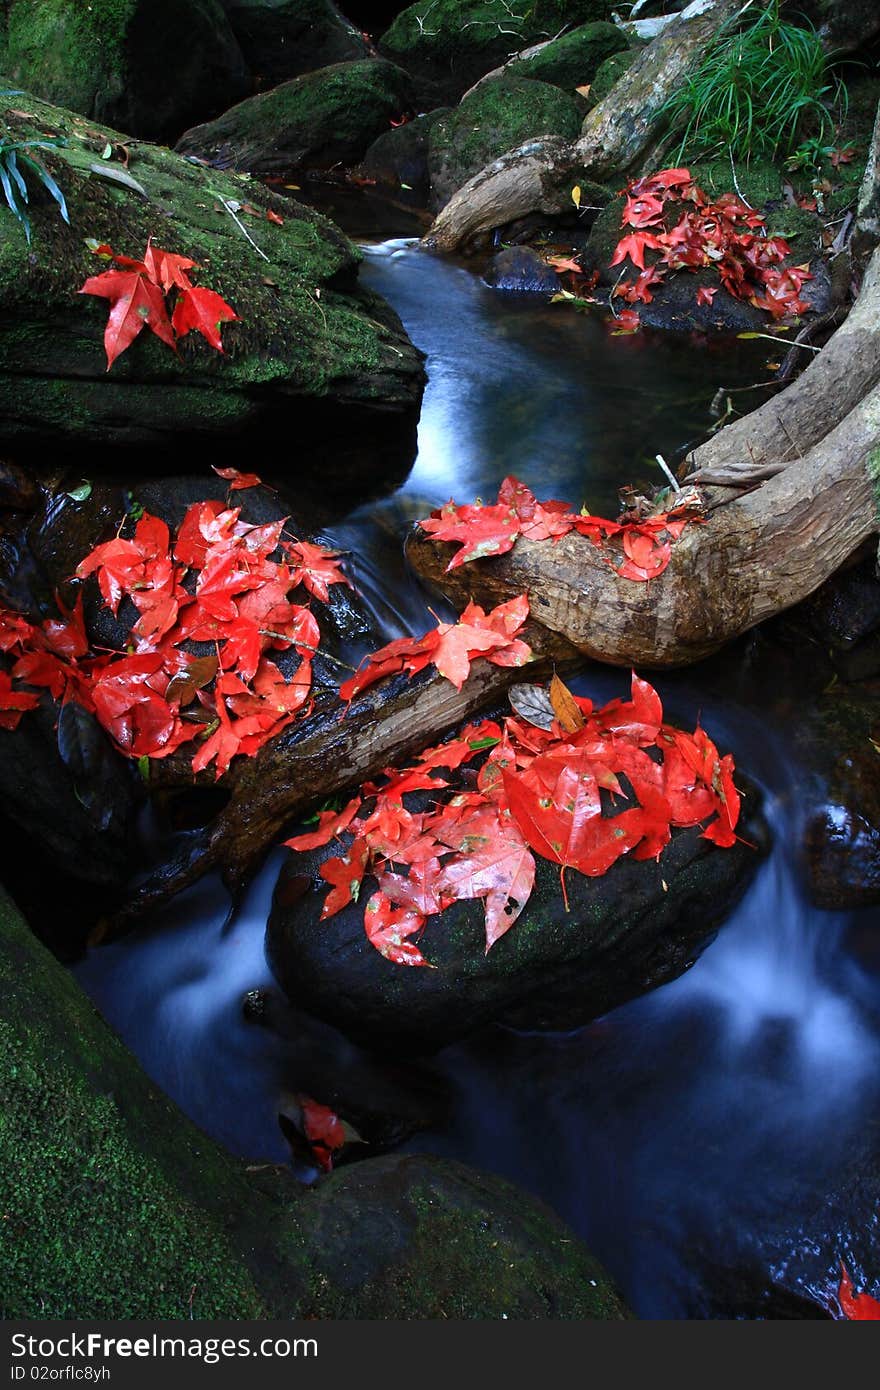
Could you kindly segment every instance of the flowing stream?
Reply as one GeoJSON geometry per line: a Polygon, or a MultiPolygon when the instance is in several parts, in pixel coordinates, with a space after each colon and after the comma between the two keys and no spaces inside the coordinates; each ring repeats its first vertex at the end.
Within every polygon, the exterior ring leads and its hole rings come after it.
{"type": "MultiPolygon", "coordinates": [[[[731,1259],[783,1213],[797,1226],[877,1099],[880,981],[858,964],[849,947],[858,914],[821,912],[807,901],[795,847],[800,839],[802,773],[790,746],[787,717],[761,673],[750,673],[745,646],[733,681],[729,664],[655,678],[669,716],[692,727],[697,718],[765,791],[776,846],[746,896],[693,969],[679,980],[571,1035],[524,1035],[498,1029],[442,1053],[433,1064],[452,1090],[450,1122],[409,1141],[409,1148],[445,1154],[509,1177],[549,1202],[607,1265],[640,1317],[718,1316],[702,1284],[704,1262],[731,1259]]],[[[602,324],[561,307],[491,292],[470,270],[429,257],[400,240],[369,246],[362,278],[395,305],[414,341],[427,353],[429,374],[415,467],[404,488],[386,501],[354,513],[326,533],[329,541],[350,552],[349,570],[386,639],[429,627],[428,598],[402,564],[400,540],[411,520],[449,498],[490,497],[508,471],[538,492],[613,515],[619,484],[657,482],[656,452],[670,461],[710,424],[709,404],[719,387],[743,387],[760,378],[764,354],[749,347],[610,336],[602,324]]],[[[278,1094],[299,1084],[296,1043],[244,1022],[240,1004],[246,991],[272,983],[263,955],[263,930],[283,849],[271,856],[231,926],[223,927],[228,903],[218,883],[206,882],[184,895],[138,936],[92,952],[77,968],[78,978],[158,1083],[203,1127],[234,1151],[256,1162],[287,1162],[290,1154],[277,1122],[278,1094]]],[[[622,692],[627,680],[621,672],[596,671],[573,684],[598,700],[622,692]]]]}

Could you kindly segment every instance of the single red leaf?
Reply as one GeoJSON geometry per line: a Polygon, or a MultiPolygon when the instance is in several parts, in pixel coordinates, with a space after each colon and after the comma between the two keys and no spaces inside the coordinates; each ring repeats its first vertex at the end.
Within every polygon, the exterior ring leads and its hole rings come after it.
{"type": "Polygon", "coordinates": [[[169,346],[175,348],[175,336],[168,318],[162,290],[138,271],[109,270],[100,275],[87,279],[79,292],[109,299],[111,306],[104,337],[108,372],[118,357],[133,343],[145,326],[169,346]]]}
{"type": "Polygon", "coordinates": [[[365,910],[365,931],[370,944],[392,963],[400,965],[432,967],[409,938],[423,931],[425,919],[418,913],[406,908],[395,908],[384,893],[377,890],[367,902],[365,910]]]}
{"type": "Polygon", "coordinates": [[[184,290],[174,311],[172,325],[175,334],[180,338],[195,329],[219,352],[224,353],[219,326],[225,322],[238,321],[238,316],[232,307],[216,292],[203,286],[184,290]]]}
{"type": "Polygon", "coordinates": [[[841,1260],[841,1278],[838,1291],[838,1301],[844,1317],[849,1320],[880,1320],[880,1301],[864,1292],[855,1293],[852,1282],[845,1265],[841,1260]]]}
{"type": "Polygon", "coordinates": [[[220,468],[212,465],[212,470],[221,478],[228,481],[230,485],[230,491],[245,490],[262,484],[261,478],[254,473],[244,473],[232,467],[226,468],[220,468]]]}

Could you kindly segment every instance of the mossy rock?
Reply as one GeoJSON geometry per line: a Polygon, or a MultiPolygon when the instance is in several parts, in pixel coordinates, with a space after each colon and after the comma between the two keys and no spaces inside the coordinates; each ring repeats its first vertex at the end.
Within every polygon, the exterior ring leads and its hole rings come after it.
{"type": "Polygon", "coordinates": [[[539,52],[512,65],[515,75],[552,84],[570,93],[580,86],[593,83],[600,67],[620,51],[627,52],[628,42],[626,34],[614,24],[597,22],[580,26],[545,45],[539,52]]]}
{"type": "Polygon", "coordinates": [[[160,147],[130,142],[128,137],[30,97],[17,95],[4,117],[16,140],[47,134],[63,143],[39,154],[66,194],[71,225],[61,221],[56,204],[35,187],[30,247],[12,212],[0,207],[0,441],[20,448],[68,439],[92,445],[141,445],[156,450],[169,471],[183,451],[192,467],[196,444],[240,452],[242,432],[247,431],[249,448],[304,436],[307,426],[326,422],[327,440],[356,423],[394,448],[408,449],[423,382],[422,361],[387,304],[357,284],[359,252],[327,218],[251,183],[206,169],[160,147]],[[104,268],[84,245],[91,236],[128,255],[141,256],[148,240],[199,262],[199,281],[222,294],[242,320],[224,326],[224,356],[194,333],[181,341],[178,355],[145,331],[107,372],[103,341],[107,302],[77,293],[84,280],[104,268]],[[235,207],[246,201],[256,212],[242,215],[263,259],[219,199],[235,207]],[[129,151],[128,170],[101,153],[125,142],[129,151]],[[138,181],[144,193],[112,180],[113,174],[138,181]],[[284,221],[281,226],[266,219],[270,210],[284,221]]]}
{"type": "Polygon", "coordinates": [[[638,54],[639,47],[622,48],[608,56],[598,67],[592,80],[588,103],[591,108],[607,97],[620,78],[628,71],[638,54]]]}
{"type": "Polygon", "coordinates": [[[0,1027],[0,1303],[7,1318],[289,1319],[294,1318],[622,1318],[628,1315],[600,1266],[545,1207],[501,1181],[428,1156],[384,1157],[343,1169],[311,1190],[300,1187],[285,1169],[250,1174],[188,1121],[152,1084],[67,973],[35,939],[10,900],[0,891],[0,982],[5,1002],[0,1027]]]}
{"type": "Polygon", "coordinates": [[[299,166],[326,168],[339,163],[351,165],[363,155],[370,144],[395,120],[411,110],[414,97],[411,81],[401,68],[378,59],[332,65],[282,84],[271,91],[242,101],[217,119],[187,131],[176,146],[179,152],[200,157],[220,166],[259,172],[286,170],[299,166]]]}
{"type": "Polygon", "coordinates": [[[56,0],[9,0],[5,71],[15,85],[99,121],[107,122],[141,138],[171,140],[194,121],[207,119],[250,91],[249,73],[240,48],[218,0],[56,0]]]}
{"type": "Polygon", "coordinates": [[[569,910],[564,907],[558,865],[536,855],[535,888],[516,922],[486,953],[483,903],[458,900],[428,924],[418,946],[433,968],[408,968],[390,963],[368,942],[364,929],[364,906],[373,891],[373,880],[364,882],[358,899],[325,922],[320,919],[327,885],[318,872],[325,859],[346,852],[351,836],[312,852],[292,854],[280,873],[267,929],[266,953],[276,978],[293,1005],[332,1024],[364,1045],[418,1053],[433,1051],[495,1022],[528,1029],[572,1029],[679,975],[692,964],[749,883],[770,840],[757,790],[749,785],[744,802],[743,840],[728,850],[718,850],[695,829],[675,831],[659,862],[621,858],[601,877],[588,878],[572,870],[565,875],[569,910]],[[312,891],[295,895],[285,890],[288,879],[311,878],[312,891]]]}
{"type": "Polygon", "coordinates": [[[554,36],[564,27],[608,20],[614,7],[612,0],[535,0],[524,6],[511,6],[507,0],[421,0],[403,11],[380,39],[379,52],[407,69],[418,82],[421,96],[433,104],[456,102],[478,79],[506,61],[512,53],[554,36]]]}
{"type": "Polygon", "coordinates": [[[296,76],[333,64],[366,58],[371,51],[364,37],[330,0],[219,0],[259,87],[270,87],[296,76]]]}
{"type": "Polygon", "coordinates": [[[580,128],[580,113],[575,99],[552,84],[506,75],[483,82],[459,104],[456,109],[438,120],[431,129],[428,157],[432,207],[439,208],[475,174],[496,158],[527,140],[548,134],[574,140],[580,128]]]}

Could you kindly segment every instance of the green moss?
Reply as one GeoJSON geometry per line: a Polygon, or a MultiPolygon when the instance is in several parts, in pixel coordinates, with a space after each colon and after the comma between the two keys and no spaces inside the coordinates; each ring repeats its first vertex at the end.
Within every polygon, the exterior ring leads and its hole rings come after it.
{"type": "Polygon", "coordinates": [[[270,91],[241,102],[214,121],[190,130],[178,146],[181,151],[211,158],[221,155],[238,168],[259,171],[286,169],[299,165],[328,167],[339,162],[355,162],[365,151],[371,142],[388,129],[390,120],[402,115],[411,105],[414,93],[407,74],[393,64],[372,59],[333,65],[288,81],[270,91]]]}
{"type": "Polygon", "coordinates": [[[599,66],[592,81],[589,101],[591,106],[595,106],[606,97],[622,76],[628,71],[638,54],[639,48],[622,49],[606,58],[599,66]]]}
{"type": "Polygon", "coordinates": [[[37,88],[46,99],[62,102],[84,112],[92,112],[98,98],[108,105],[121,94],[125,68],[124,53],[127,28],[139,0],[94,0],[88,4],[67,0],[9,0],[7,64],[17,81],[30,88],[37,88]]]}
{"type": "Polygon", "coordinates": [[[580,26],[543,47],[540,52],[515,64],[515,75],[553,84],[570,92],[578,86],[593,82],[598,69],[613,55],[628,48],[628,41],[624,31],[612,24],[600,22],[580,26]]]}
{"type": "Polygon", "coordinates": [[[508,75],[482,83],[451,112],[437,120],[430,133],[428,164],[434,201],[440,206],[473,175],[494,159],[527,140],[544,135],[557,135],[569,139],[575,139],[580,129],[580,113],[575,99],[549,83],[508,75]]]}
{"type": "Polygon", "coordinates": [[[262,1171],[253,1179],[164,1100],[71,979],[36,940],[0,889],[0,984],[5,1004],[0,1029],[0,1306],[7,1318],[182,1318],[201,1318],[454,1317],[624,1317],[626,1313],[598,1264],[549,1212],[507,1184],[421,1156],[373,1160],[342,1171],[313,1189],[302,1189],[282,1170],[262,1171]]]}
{"type": "MultiPolygon", "coordinates": [[[[750,163],[738,163],[735,167],[735,179],[741,193],[753,207],[761,209],[771,202],[782,199],[782,186],[783,176],[779,168],[768,160],[753,159],[750,163]]],[[[734,173],[729,158],[725,157],[709,161],[698,161],[689,165],[694,180],[712,199],[726,192],[735,192],[734,173]]]]}
{"type": "Polygon", "coordinates": [[[59,148],[39,152],[68,197],[70,226],[61,221],[55,203],[39,194],[33,206],[33,242],[29,249],[20,226],[9,211],[0,207],[0,369],[4,416],[24,430],[27,421],[83,437],[118,428],[121,416],[140,422],[151,438],[164,429],[218,432],[251,419],[267,390],[410,405],[418,399],[422,369],[395,316],[355,280],[361,254],[329,220],[246,179],[199,167],[159,146],[132,144],[129,172],[146,190],[145,198],[94,171],[120,167],[102,160],[103,147],[124,137],[36,99],[19,97],[5,118],[15,138],[28,139],[39,129],[63,141],[59,148]],[[223,326],[224,357],[193,333],[183,340],[177,356],[150,333],[143,333],[107,374],[102,343],[107,304],[77,292],[87,277],[104,269],[84,244],[90,236],[128,255],[140,255],[151,235],[160,246],[198,261],[197,282],[215,289],[236,309],[241,321],[223,326]],[[256,212],[239,217],[268,260],[261,258],[221,201],[237,206],[246,201],[256,212]],[[283,216],[283,227],[266,220],[269,209],[283,216]]]}

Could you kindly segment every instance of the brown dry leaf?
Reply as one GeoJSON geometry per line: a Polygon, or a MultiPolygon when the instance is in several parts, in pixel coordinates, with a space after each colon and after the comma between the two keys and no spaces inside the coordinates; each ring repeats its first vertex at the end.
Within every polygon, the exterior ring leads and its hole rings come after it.
{"type": "Polygon", "coordinates": [[[574,89],[578,94],[585,98],[589,96],[591,89],[591,82],[577,87],[574,89]]]}
{"type": "Polygon", "coordinates": [[[508,699],[512,709],[519,717],[537,727],[549,730],[556,716],[547,691],[543,685],[531,683],[516,683],[508,690],[508,699]]]}
{"type": "Polygon", "coordinates": [[[585,724],[584,716],[568,688],[558,676],[554,673],[549,688],[549,697],[555,716],[563,730],[567,733],[574,733],[581,729],[585,724]]]}

